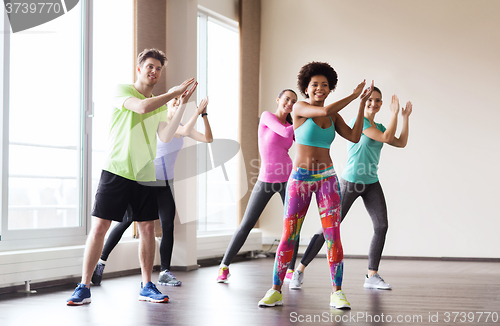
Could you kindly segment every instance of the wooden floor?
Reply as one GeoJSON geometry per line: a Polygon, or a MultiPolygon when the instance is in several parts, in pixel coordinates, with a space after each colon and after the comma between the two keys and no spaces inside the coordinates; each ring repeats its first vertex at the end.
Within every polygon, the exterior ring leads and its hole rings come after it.
{"type": "MultiPolygon", "coordinates": [[[[170,287],[158,286],[160,290],[170,296],[169,304],[155,304],[138,301],[140,275],[135,275],[104,280],[101,286],[92,288],[92,304],[70,308],[64,303],[74,290],[74,284],[38,290],[36,294],[13,293],[0,295],[0,326],[29,325],[138,325],[218,325],[336,325],[412,325],[500,325],[500,263],[476,262],[382,260],[381,275],[394,286],[392,291],[374,290],[364,290],[363,283],[367,261],[362,259],[345,259],[343,288],[352,306],[352,310],[329,309],[329,298],[331,289],[326,258],[316,258],[305,272],[304,284],[301,290],[283,289],[284,307],[260,308],[256,305],[271,285],[273,262],[272,258],[260,258],[234,263],[230,266],[231,275],[229,284],[219,284],[215,282],[218,266],[205,267],[189,272],[176,272],[177,277],[184,283],[181,287],[170,287]]],[[[154,273],[153,278],[157,279],[159,273],[154,273]]]]}

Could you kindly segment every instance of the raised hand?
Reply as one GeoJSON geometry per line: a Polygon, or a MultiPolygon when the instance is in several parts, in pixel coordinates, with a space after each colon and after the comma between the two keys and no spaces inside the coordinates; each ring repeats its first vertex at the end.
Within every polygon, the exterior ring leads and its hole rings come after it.
{"type": "Polygon", "coordinates": [[[399,98],[395,95],[393,95],[392,98],[390,106],[390,109],[393,114],[397,115],[399,111],[399,98]]]}
{"type": "Polygon", "coordinates": [[[362,92],[366,83],[366,80],[362,80],[364,81],[362,82],[354,89],[353,93],[356,97],[357,98],[362,92]]]}
{"type": "Polygon", "coordinates": [[[412,112],[412,103],[409,101],[408,101],[405,108],[402,108],[402,112],[401,113],[403,117],[409,117],[412,112]]]}
{"type": "Polygon", "coordinates": [[[176,92],[178,96],[179,95],[183,94],[188,88],[191,85],[195,82],[195,80],[194,78],[190,78],[179,85],[175,87],[174,88],[174,92],[176,92]]]}
{"type": "Polygon", "coordinates": [[[360,98],[362,102],[366,102],[371,95],[373,91],[374,87],[374,81],[372,80],[371,86],[364,90],[360,97],[360,98]]]}
{"type": "Polygon", "coordinates": [[[206,98],[201,100],[201,101],[198,108],[198,113],[201,114],[206,113],[207,109],[208,101],[208,97],[206,98]]]}
{"type": "MultiPolygon", "coordinates": [[[[198,82],[194,82],[194,83],[192,87],[185,90],[180,97],[180,102],[183,103],[187,103],[192,95],[196,89],[198,84],[198,82]]],[[[186,85],[188,86],[192,83],[188,84],[186,85]]],[[[187,82],[187,81],[183,83],[183,84],[187,82]]],[[[194,79],[192,80],[194,81],[194,79]]],[[[180,87],[179,85],[178,87],[180,87]]]]}

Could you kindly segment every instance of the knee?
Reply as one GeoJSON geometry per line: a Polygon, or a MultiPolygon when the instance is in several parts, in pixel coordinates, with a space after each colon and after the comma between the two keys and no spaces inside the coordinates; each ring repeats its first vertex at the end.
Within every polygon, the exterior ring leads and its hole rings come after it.
{"type": "Polygon", "coordinates": [[[97,237],[104,237],[106,234],[110,226],[112,221],[110,220],[106,220],[101,218],[95,217],[92,224],[92,228],[91,233],[92,233],[97,237]]]}
{"type": "Polygon", "coordinates": [[[154,237],[154,221],[146,221],[142,222],[138,222],[140,236],[143,237],[147,238],[148,237],[154,237]]]}
{"type": "Polygon", "coordinates": [[[386,221],[385,223],[381,223],[378,225],[374,227],[374,232],[379,235],[383,235],[385,236],[388,230],[388,224],[386,221]]]}
{"type": "Polygon", "coordinates": [[[169,220],[165,220],[161,221],[161,227],[163,232],[166,232],[170,230],[173,230],[174,226],[174,219],[167,219],[169,220]]]}

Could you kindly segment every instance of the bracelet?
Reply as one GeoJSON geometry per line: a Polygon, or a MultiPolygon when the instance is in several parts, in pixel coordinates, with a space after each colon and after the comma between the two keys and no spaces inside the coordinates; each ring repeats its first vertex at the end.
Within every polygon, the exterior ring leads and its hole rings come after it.
{"type": "Polygon", "coordinates": [[[201,117],[207,116],[208,114],[209,113],[205,113],[201,114],[201,117]]]}

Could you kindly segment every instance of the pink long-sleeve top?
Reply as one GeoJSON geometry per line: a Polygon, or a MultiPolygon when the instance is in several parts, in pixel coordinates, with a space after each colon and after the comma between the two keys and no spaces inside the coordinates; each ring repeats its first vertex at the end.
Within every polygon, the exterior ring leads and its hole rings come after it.
{"type": "Polygon", "coordinates": [[[293,125],[287,123],[284,126],[275,115],[268,111],[264,111],[261,115],[258,132],[258,142],[261,159],[261,165],[258,179],[263,182],[272,183],[279,183],[287,181],[291,172],[293,166],[292,161],[288,153],[289,149],[292,145],[294,136],[293,125]]]}

